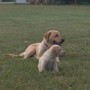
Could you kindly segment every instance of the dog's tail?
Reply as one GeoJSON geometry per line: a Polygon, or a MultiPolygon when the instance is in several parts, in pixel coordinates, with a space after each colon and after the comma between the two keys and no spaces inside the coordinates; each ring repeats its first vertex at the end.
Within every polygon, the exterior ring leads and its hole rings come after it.
{"type": "Polygon", "coordinates": [[[20,55],[12,54],[5,54],[5,56],[10,57],[20,57],[20,55]]]}

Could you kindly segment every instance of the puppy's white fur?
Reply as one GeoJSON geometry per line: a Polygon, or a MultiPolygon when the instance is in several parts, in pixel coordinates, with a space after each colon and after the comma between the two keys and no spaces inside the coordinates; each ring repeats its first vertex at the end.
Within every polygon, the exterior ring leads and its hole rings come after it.
{"type": "Polygon", "coordinates": [[[39,60],[38,67],[39,72],[41,72],[46,69],[52,70],[56,72],[60,70],[58,70],[57,61],[58,57],[63,55],[64,54],[64,50],[58,45],[54,45],[52,46],[43,54],[39,60]]]}

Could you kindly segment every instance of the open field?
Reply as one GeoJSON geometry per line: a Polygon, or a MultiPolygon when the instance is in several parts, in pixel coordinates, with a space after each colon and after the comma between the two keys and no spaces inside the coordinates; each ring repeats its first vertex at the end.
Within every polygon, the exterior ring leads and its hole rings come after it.
{"type": "Polygon", "coordinates": [[[42,6],[22,5],[0,5],[0,90],[90,90],[90,7],[88,6],[42,6]],[[19,54],[20,53],[31,43],[37,42],[41,41],[44,33],[50,29],[58,29],[62,34],[65,39],[65,41],[63,45],[63,47],[66,52],[65,56],[61,59],[61,63],[59,65],[60,72],[58,73],[48,72],[46,71],[42,73],[39,73],[37,69],[37,65],[38,61],[34,58],[29,58],[31,59],[24,60],[20,58],[8,58],[4,56],[4,54],[11,53],[19,54]],[[25,43],[25,41],[29,41],[30,43],[25,43]]]}

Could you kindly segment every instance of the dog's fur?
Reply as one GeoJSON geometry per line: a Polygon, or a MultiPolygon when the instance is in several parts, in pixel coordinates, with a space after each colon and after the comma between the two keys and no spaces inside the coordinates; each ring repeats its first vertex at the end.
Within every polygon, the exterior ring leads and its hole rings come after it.
{"type": "Polygon", "coordinates": [[[64,42],[64,40],[59,32],[60,31],[55,30],[51,30],[47,32],[46,32],[43,37],[43,41],[39,43],[35,43],[28,46],[26,50],[22,53],[19,55],[25,59],[32,56],[36,56],[37,60],[38,59],[42,56],[44,52],[50,48],[51,46],[55,44],[60,45],[64,42]]]}
{"type": "Polygon", "coordinates": [[[46,69],[47,70],[51,70],[56,72],[60,70],[58,70],[57,61],[57,57],[59,57],[63,55],[64,54],[64,50],[58,45],[54,45],[52,46],[43,54],[39,60],[38,68],[39,72],[41,72],[46,69]]]}
{"type": "Polygon", "coordinates": [[[45,51],[46,53],[46,49],[47,51],[52,45],[56,44],[61,46],[61,45],[64,41],[64,40],[61,35],[59,31],[55,30],[51,30],[47,32],[46,32],[43,37],[43,41],[39,43],[35,43],[28,46],[25,51],[20,54],[21,55],[10,54],[6,54],[6,56],[13,57],[23,57],[25,59],[29,57],[35,56],[38,60],[41,56],[42,56],[45,51]]]}

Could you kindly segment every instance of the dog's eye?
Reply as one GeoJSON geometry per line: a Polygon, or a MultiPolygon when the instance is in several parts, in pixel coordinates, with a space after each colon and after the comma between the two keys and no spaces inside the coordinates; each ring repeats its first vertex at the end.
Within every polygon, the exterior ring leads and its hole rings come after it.
{"type": "Polygon", "coordinates": [[[58,37],[58,34],[56,34],[55,37],[58,37]]]}

